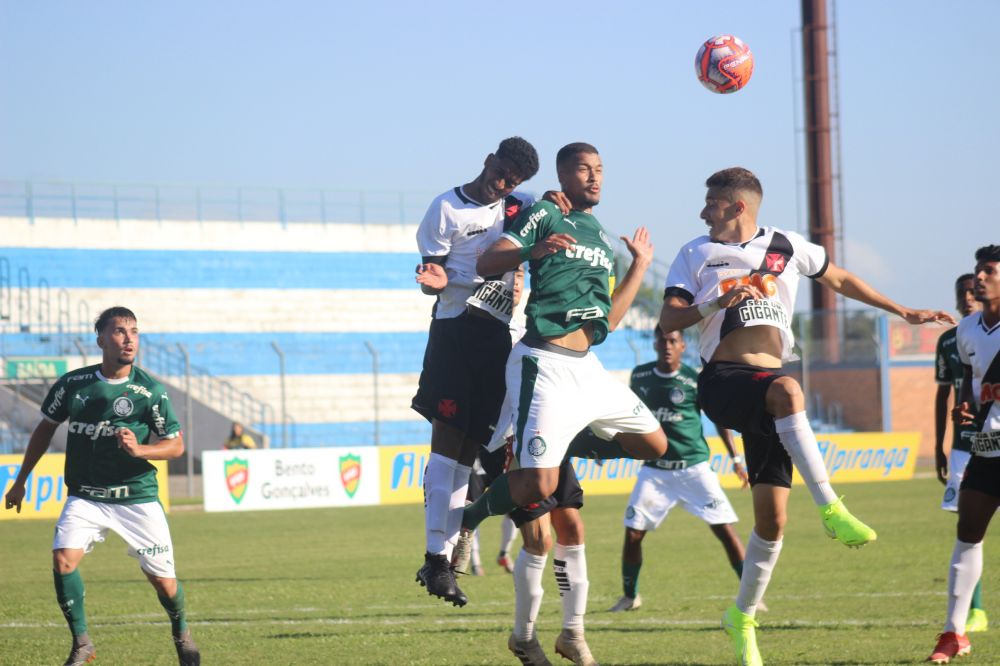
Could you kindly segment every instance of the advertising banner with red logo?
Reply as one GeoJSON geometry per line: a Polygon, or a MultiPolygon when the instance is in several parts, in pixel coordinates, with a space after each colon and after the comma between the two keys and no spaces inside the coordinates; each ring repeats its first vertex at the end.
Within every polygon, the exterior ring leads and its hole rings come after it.
{"type": "Polygon", "coordinates": [[[380,497],[378,448],[362,446],[335,448],[213,451],[205,452],[202,459],[205,510],[210,511],[230,511],[304,508],[379,504],[380,497]]]}

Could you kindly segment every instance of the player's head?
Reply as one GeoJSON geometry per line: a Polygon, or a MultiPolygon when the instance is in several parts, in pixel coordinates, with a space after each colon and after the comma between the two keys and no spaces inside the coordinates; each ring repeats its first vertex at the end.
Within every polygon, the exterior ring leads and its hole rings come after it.
{"type": "Polygon", "coordinates": [[[102,311],[95,321],[94,328],[97,335],[97,344],[102,349],[104,362],[121,366],[133,364],[139,348],[139,335],[136,316],[132,311],[125,307],[115,306],[102,311]]]}
{"type": "Polygon", "coordinates": [[[658,323],[654,330],[654,347],[657,357],[657,367],[662,371],[674,372],[680,367],[682,355],[686,348],[686,344],[681,331],[673,331],[666,334],[658,323]]]}
{"type": "Polygon", "coordinates": [[[575,209],[587,210],[599,204],[603,177],[603,167],[599,153],[593,145],[582,142],[574,142],[563,147],[558,151],[556,160],[557,174],[562,190],[575,209]]]}
{"type": "Polygon", "coordinates": [[[511,137],[501,141],[496,151],[487,156],[484,162],[484,168],[478,179],[484,195],[491,202],[507,196],[518,186],[531,178],[537,173],[539,166],[538,156],[534,147],[521,137],[511,137]]]}
{"type": "Polygon", "coordinates": [[[975,276],[969,272],[958,277],[955,282],[956,308],[963,318],[980,309],[980,304],[976,301],[974,289],[975,281],[975,276]]]}
{"type": "Polygon", "coordinates": [[[976,263],[974,288],[976,300],[982,303],[988,303],[1000,300],[1000,245],[988,245],[978,249],[975,254],[976,263]]]}
{"type": "Polygon", "coordinates": [[[732,226],[743,217],[755,223],[762,199],[762,187],[757,177],[750,171],[741,167],[732,167],[714,173],[706,181],[707,192],[705,198],[706,204],[701,213],[701,217],[710,228],[710,236],[714,239],[716,235],[724,229],[732,226]]]}

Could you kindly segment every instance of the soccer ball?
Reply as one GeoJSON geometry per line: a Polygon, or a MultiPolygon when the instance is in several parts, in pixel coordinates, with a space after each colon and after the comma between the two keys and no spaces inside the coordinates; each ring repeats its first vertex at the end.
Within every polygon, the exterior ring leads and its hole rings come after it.
{"type": "Polygon", "coordinates": [[[696,74],[700,82],[709,90],[716,93],[731,93],[742,89],[751,78],[754,62],[750,49],[742,40],[732,35],[720,35],[709,39],[703,43],[698,52],[695,63],[696,74]]]}

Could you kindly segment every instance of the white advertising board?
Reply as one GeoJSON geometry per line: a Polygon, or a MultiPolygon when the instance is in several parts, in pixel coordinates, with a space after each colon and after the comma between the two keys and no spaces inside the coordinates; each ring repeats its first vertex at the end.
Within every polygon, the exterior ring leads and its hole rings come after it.
{"type": "Polygon", "coordinates": [[[233,511],[306,508],[339,506],[374,505],[380,502],[379,460],[377,448],[369,446],[328,448],[207,451],[202,454],[203,497],[206,511],[233,511]]]}

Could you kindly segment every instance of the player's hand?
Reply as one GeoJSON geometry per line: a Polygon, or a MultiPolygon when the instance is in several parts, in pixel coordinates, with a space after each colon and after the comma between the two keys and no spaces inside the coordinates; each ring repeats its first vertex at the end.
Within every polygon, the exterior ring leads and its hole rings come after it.
{"type": "Polygon", "coordinates": [[[748,473],[744,464],[742,463],[734,463],[734,472],[741,482],[741,488],[746,489],[749,485],[749,478],[748,473]]]}
{"type": "Polygon", "coordinates": [[[128,454],[133,457],[140,457],[140,446],[134,433],[127,428],[122,427],[116,431],[116,437],[118,441],[118,446],[128,454]]]}
{"type": "Polygon", "coordinates": [[[942,450],[935,450],[935,466],[938,480],[944,485],[947,485],[948,473],[948,459],[942,450]]]}
{"type": "Polygon", "coordinates": [[[16,508],[16,512],[20,514],[22,501],[25,495],[25,485],[15,482],[5,496],[5,508],[7,509],[16,508]]]}
{"type": "Polygon", "coordinates": [[[624,236],[620,237],[626,246],[633,258],[633,263],[637,262],[648,266],[652,261],[654,248],[650,240],[648,230],[644,227],[639,227],[635,232],[631,240],[624,236]]]}
{"type": "Polygon", "coordinates": [[[950,313],[942,311],[926,310],[913,310],[907,309],[903,312],[902,316],[907,322],[913,325],[918,325],[926,323],[936,323],[954,325],[957,323],[955,319],[950,313]]]}
{"type": "Polygon", "coordinates": [[[719,297],[717,301],[719,305],[720,309],[726,309],[737,305],[746,300],[766,300],[766,295],[758,288],[749,284],[745,284],[734,288],[719,297]]]}
{"type": "Polygon", "coordinates": [[[442,290],[448,285],[448,278],[444,267],[439,264],[428,263],[426,264],[418,264],[416,268],[416,282],[429,288],[436,290],[442,290]]]}
{"type": "Polygon", "coordinates": [[[554,204],[559,208],[563,215],[567,215],[572,209],[572,204],[563,192],[550,190],[544,193],[543,199],[554,204]]]}
{"type": "Polygon", "coordinates": [[[530,255],[532,259],[537,260],[554,253],[570,248],[576,243],[576,239],[570,235],[565,233],[554,233],[537,242],[532,246],[530,255]]]}
{"type": "Polygon", "coordinates": [[[975,418],[975,414],[971,412],[972,406],[967,402],[962,402],[955,405],[951,411],[952,415],[952,420],[959,425],[969,425],[973,423],[975,418]]]}

